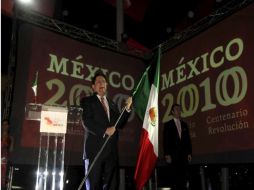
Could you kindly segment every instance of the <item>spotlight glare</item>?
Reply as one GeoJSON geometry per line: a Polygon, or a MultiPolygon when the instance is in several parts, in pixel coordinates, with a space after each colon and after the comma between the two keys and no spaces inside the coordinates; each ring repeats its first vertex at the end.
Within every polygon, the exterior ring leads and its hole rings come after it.
{"type": "Polygon", "coordinates": [[[65,174],[63,172],[59,172],[59,176],[63,177],[62,176],[65,174]]]}
{"type": "Polygon", "coordinates": [[[43,172],[44,176],[47,176],[48,175],[48,171],[46,170],[43,172]]]}
{"type": "Polygon", "coordinates": [[[20,3],[25,4],[32,4],[33,0],[19,0],[20,3]]]}

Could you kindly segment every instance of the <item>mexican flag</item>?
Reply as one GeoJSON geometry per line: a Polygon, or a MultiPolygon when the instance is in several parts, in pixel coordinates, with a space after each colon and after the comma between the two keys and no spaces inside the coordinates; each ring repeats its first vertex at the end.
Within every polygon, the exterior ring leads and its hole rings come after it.
{"type": "Polygon", "coordinates": [[[32,83],[32,88],[34,92],[34,96],[37,97],[37,93],[38,81],[38,72],[37,70],[35,77],[35,78],[32,83]]]}
{"type": "Polygon", "coordinates": [[[140,141],[140,145],[134,178],[137,190],[141,190],[149,179],[155,167],[158,156],[158,125],[159,121],[158,108],[158,95],[159,89],[160,67],[160,57],[161,51],[159,46],[158,50],[158,54],[156,60],[157,64],[153,64],[148,67],[142,77],[133,94],[134,98],[134,110],[143,121],[143,125],[141,133],[140,141]],[[155,69],[151,68],[155,65],[156,67],[155,69]],[[155,72],[152,74],[150,73],[155,72]]]}

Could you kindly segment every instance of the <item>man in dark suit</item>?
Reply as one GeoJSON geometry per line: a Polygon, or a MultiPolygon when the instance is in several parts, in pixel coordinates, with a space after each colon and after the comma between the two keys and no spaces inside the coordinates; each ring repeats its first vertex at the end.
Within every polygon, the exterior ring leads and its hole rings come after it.
{"type": "Polygon", "coordinates": [[[86,181],[86,189],[89,190],[117,190],[119,181],[118,177],[118,129],[123,127],[127,120],[130,113],[130,108],[132,103],[132,99],[130,96],[126,101],[126,106],[120,119],[115,128],[115,124],[118,119],[120,115],[119,111],[115,103],[109,99],[106,95],[107,91],[107,83],[106,76],[101,72],[97,72],[92,80],[92,87],[94,94],[81,100],[81,106],[83,109],[83,114],[82,118],[85,129],[84,160],[85,164],[85,173],[88,169],[107,138],[108,135],[110,138],[102,152],[97,160],[88,176],[88,178],[86,181]]]}
{"type": "Polygon", "coordinates": [[[171,112],[174,118],[164,124],[163,141],[163,145],[166,162],[172,165],[172,181],[173,185],[172,190],[185,190],[187,181],[187,171],[188,165],[192,158],[192,146],[189,131],[187,124],[182,120],[180,118],[181,113],[181,109],[179,104],[174,104],[171,109],[171,112]]]}

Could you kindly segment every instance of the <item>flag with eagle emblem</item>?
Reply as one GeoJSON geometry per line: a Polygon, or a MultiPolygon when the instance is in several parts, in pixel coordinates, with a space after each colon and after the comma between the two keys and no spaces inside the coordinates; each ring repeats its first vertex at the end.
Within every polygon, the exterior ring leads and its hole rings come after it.
{"type": "Polygon", "coordinates": [[[134,179],[135,180],[136,188],[137,190],[141,190],[144,186],[150,177],[155,167],[158,156],[158,126],[159,122],[158,105],[159,80],[160,76],[160,59],[161,51],[159,46],[158,53],[156,61],[156,69],[151,68],[153,65],[147,68],[140,81],[136,88],[134,98],[134,109],[137,114],[143,121],[143,125],[141,133],[139,150],[134,179]],[[150,73],[154,72],[154,74],[150,73]]]}

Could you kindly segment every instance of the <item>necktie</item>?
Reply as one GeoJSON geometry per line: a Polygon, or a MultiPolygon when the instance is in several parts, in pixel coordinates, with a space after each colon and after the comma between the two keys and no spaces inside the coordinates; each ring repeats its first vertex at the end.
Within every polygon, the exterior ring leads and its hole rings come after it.
{"type": "Polygon", "coordinates": [[[104,109],[107,115],[108,115],[108,112],[107,107],[105,103],[104,97],[101,97],[101,102],[104,109]]]}
{"type": "Polygon", "coordinates": [[[179,119],[177,119],[176,122],[176,124],[179,136],[181,139],[181,124],[179,119]]]}

